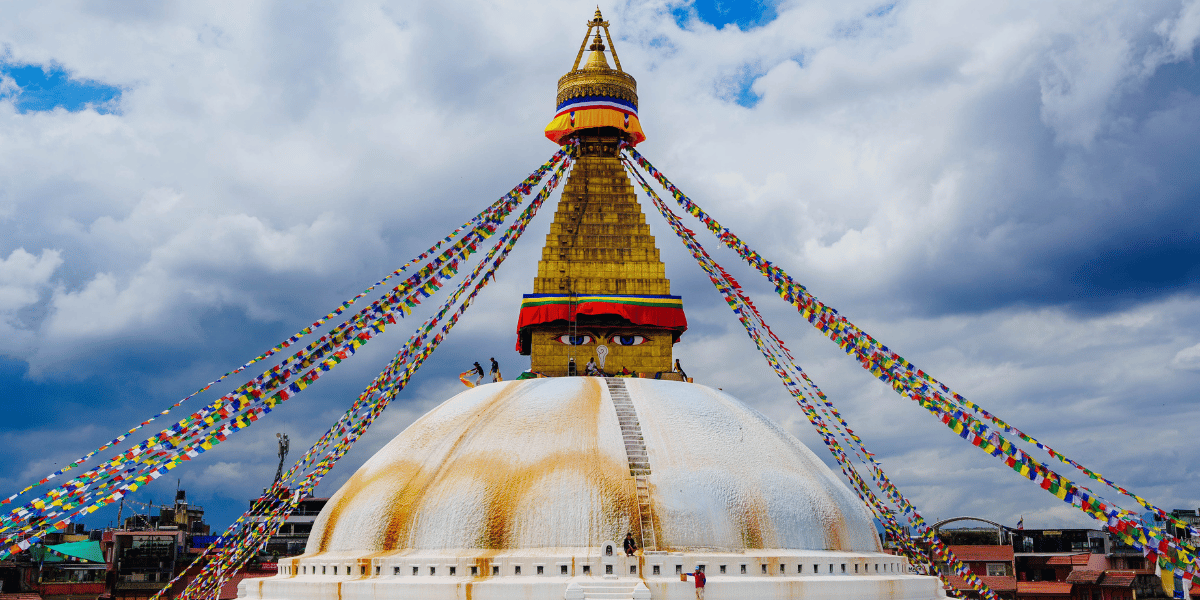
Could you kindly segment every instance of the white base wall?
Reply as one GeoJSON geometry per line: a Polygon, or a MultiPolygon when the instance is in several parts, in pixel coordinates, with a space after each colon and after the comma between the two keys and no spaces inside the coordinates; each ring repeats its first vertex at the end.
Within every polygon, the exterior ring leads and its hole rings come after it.
{"type": "MultiPolygon", "coordinates": [[[[336,581],[310,576],[246,579],[239,585],[239,598],[271,600],[381,600],[390,598],[408,600],[563,600],[568,586],[573,583],[605,582],[604,578],[579,577],[575,578],[553,577],[493,578],[440,577],[336,581]]],[[[758,577],[714,576],[707,579],[706,600],[845,600],[849,599],[930,600],[946,597],[935,577],[900,575],[892,577],[860,576],[758,577]]],[[[694,583],[665,578],[620,578],[612,581],[634,586],[639,581],[645,584],[653,600],[694,600],[695,594],[694,583]]]]}

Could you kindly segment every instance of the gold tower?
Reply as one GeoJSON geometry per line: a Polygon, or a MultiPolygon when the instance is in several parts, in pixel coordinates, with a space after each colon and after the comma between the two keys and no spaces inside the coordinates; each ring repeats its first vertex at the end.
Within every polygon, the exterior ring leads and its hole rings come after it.
{"type": "Polygon", "coordinates": [[[551,376],[568,375],[573,360],[580,375],[589,359],[595,359],[609,375],[625,372],[653,374],[672,370],[672,347],[687,326],[680,297],[670,295],[670,284],[634,189],[621,164],[619,150],[621,143],[636,144],[645,138],[637,118],[636,81],[622,70],[614,50],[615,69],[609,67],[600,33],[603,28],[611,51],[612,41],[598,8],[575,61],[574,68],[559,80],[557,117],[547,127],[547,137],[561,144],[578,143],[580,154],[565,184],[538,266],[533,292],[524,297],[519,325],[518,351],[531,357],[531,370],[551,376]],[[593,29],[595,33],[586,65],[578,67],[593,29]]]}

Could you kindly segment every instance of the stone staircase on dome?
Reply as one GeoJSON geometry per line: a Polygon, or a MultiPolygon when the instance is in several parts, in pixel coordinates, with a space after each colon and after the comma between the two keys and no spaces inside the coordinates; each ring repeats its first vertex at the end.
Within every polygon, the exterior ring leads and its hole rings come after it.
{"type": "Polygon", "coordinates": [[[633,405],[623,379],[617,378],[606,378],[607,387],[615,409],[621,429],[631,476],[635,479],[639,509],[639,531],[641,538],[640,543],[643,551],[655,551],[657,547],[653,518],[648,478],[651,473],[648,456],[636,410],[633,405]]]}
{"type": "Polygon", "coordinates": [[[648,600],[652,597],[649,589],[641,580],[617,580],[613,579],[582,582],[573,582],[569,584],[564,594],[564,600],[648,600]]]}

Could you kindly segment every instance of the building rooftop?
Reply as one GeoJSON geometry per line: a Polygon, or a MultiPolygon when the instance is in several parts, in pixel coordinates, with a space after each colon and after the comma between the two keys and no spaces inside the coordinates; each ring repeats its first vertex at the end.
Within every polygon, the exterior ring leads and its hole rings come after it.
{"type": "Polygon", "coordinates": [[[1100,584],[1104,586],[1125,587],[1131,587],[1138,573],[1134,571],[1111,571],[1105,571],[1100,584]]]}
{"type": "Polygon", "coordinates": [[[1012,562],[1014,555],[1013,548],[1009,546],[954,545],[948,546],[954,554],[962,561],[995,561],[1012,562]]]}
{"type": "Polygon", "coordinates": [[[1067,576],[1066,581],[1070,583],[1087,583],[1094,584],[1099,581],[1104,572],[1097,570],[1074,570],[1067,576]]]}
{"type": "Polygon", "coordinates": [[[1057,595],[1070,596],[1073,584],[1068,582],[1046,582],[1048,581],[1037,582],[1017,581],[1017,593],[1020,595],[1057,595]]]}
{"type": "Polygon", "coordinates": [[[1066,556],[1050,556],[1046,562],[1047,565],[1087,565],[1089,561],[1089,554],[1085,553],[1066,556]]]}
{"type": "MultiPolygon", "coordinates": [[[[981,575],[977,573],[976,575],[991,589],[998,592],[1013,591],[1017,591],[1017,582],[1015,576],[991,576],[981,575]]],[[[962,578],[956,575],[949,575],[946,582],[955,589],[962,590],[968,590],[973,588],[962,578]]]]}

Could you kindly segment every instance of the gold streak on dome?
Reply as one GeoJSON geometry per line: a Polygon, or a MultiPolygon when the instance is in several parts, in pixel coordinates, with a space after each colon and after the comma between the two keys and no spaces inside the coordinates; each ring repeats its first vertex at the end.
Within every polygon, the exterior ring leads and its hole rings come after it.
{"type": "Polygon", "coordinates": [[[604,20],[598,7],[594,19],[588,22],[589,28],[583,39],[572,70],[559,79],[556,105],[561,105],[564,101],[574,98],[593,96],[606,96],[620,98],[631,102],[636,106],[638,102],[636,80],[631,76],[623,71],[608,29],[609,22],[604,20]],[[604,56],[605,46],[600,36],[601,27],[608,42],[608,50],[612,53],[615,69],[609,66],[604,56]],[[580,68],[583,52],[588,49],[592,50],[584,67],[580,68]],[[592,45],[588,47],[588,40],[595,29],[595,35],[592,45]]]}

